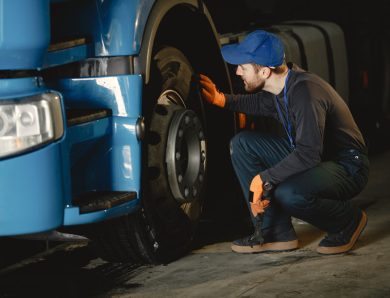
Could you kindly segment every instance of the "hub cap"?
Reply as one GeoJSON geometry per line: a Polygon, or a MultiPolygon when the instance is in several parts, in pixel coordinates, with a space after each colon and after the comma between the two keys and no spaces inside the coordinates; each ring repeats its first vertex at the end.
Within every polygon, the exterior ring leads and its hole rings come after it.
{"type": "Polygon", "coordinates": [[[175,112],[170,125],[167,144],[166,158],[169,184],[173,195],[180,203],[191,202],[199,196],[200,191],[203,187],[206,162],[206,152],[204,135],[201,123],[195,112],[191,110],[182,109],[175,112]]]}

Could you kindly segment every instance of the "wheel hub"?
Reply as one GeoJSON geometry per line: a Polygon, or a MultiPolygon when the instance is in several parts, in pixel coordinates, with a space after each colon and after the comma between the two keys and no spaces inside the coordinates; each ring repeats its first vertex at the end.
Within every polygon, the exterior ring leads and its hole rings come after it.
{"type": "Polygon", "coordinates": [[[204,133],[201,122],[194,111],[187,109],[180,109],[175,112],[170,123],[167,143],[166,160],[169,184],[173,195],[179,203],[187,203],[196,200],[199,196],[204,184],[204,180],[206,165],[206,145],[204,133]]]}

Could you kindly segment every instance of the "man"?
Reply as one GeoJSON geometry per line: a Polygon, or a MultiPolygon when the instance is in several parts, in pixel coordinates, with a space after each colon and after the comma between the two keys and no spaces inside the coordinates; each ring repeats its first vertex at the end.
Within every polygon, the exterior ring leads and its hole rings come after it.
{"type": "Polygon", "coordinates": [[[298,249],[298,241],[290,217],[298,218],[311,224],[326,232],[327,236],[320,241],[317,251],[322,254],[333,254],[346,252],[352,248],[366,224],[367,217],[364,211],[352,205],[349,200],[362,190],[368,179],[369,164],[365,142],[346,104],[336,91],[326,82],[314,74],[306,72],[294,65],[285,65],[283,44],[276,36],[265,31],[258,30],[251,33],[240,43],[222,47],[222,55],[226,62],[237,66],[236,74],[241,77],[249,94],[243,95],[221,94],[208,76],[201,75],[202,96],[208,102],[229,110],[253,115],[270,116],[280,121],[284,128],[287,137],[274,136],[254,131],[242,131],[231,140],[231,155],[232,163],[250,210],[253,222],[256,215],[265,211],[262,229],[264,244],[252,235],[232,242],[232,250],[239,253],[249,253],[298,249]],[[262,199],[263,189],[265,185],[274,190],[268,208],[262,199]],[[249,201],[250,193],[254,197],[249,201]]]}

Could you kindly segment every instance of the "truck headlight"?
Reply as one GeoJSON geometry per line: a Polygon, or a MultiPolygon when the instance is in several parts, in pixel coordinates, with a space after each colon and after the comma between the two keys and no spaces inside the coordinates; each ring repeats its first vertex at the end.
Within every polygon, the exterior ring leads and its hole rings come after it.
{"type": "Polygon", "coordinates": [[[16,154],[48,142],[58,139],[62,136],[64,131],[60,97],[56,92],[48,92],[21,99],[13,100],[0,101],[0,158],[10,155],[16,154]]]}

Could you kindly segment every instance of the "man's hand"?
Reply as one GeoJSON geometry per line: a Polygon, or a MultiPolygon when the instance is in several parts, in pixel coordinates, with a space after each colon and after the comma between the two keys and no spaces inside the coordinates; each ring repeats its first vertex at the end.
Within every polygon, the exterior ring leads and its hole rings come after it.
{"type": "Polygon", "coordinates": [[[201,88],[202,97],[208,102],[215,105],[220,107],[224,107],[226,99],[223,93],[218,91],[215,85],[211,80],[211,79],[204,75],[200,74],[200,82],[202,89],[201,88]]]}
{"type": "Polygon", "coordinates": [[[250,203],[252,213],[255,218],[258,214],[265,212],[264,211],[264,210],[269,204],[269,200],[262,200],[263,188],[263,182],[260,176],[261,175],[256,175],[252,180],[249,190],[253,193],[253,197],[251,202],[250,203]]]}

